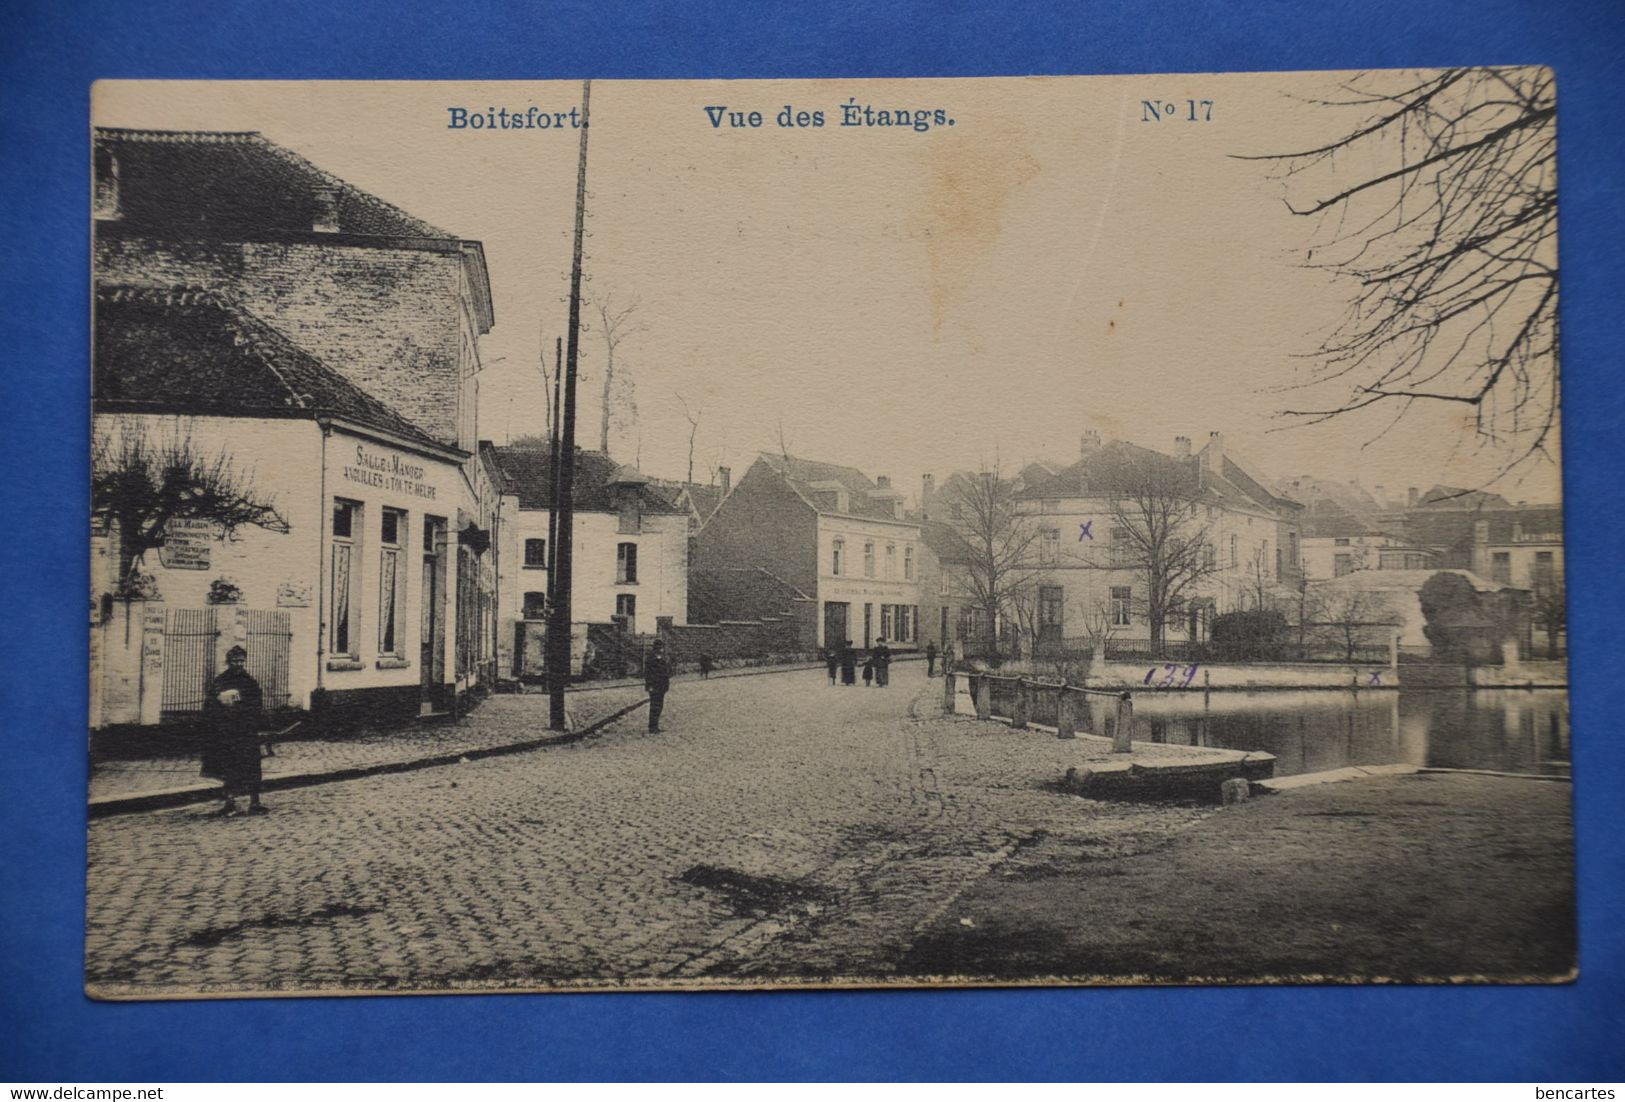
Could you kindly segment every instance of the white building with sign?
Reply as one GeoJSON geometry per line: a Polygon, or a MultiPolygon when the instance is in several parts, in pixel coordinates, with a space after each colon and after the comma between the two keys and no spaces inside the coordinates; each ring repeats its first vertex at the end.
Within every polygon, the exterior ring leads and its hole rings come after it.
{"type": "Polygon", "coordinates": [[[365,721],[440,711],[479,682],[491,659],[495,570],[489,561],[490,492],[476,481],[484,473],[466,452],[442,444],[351,384],[222,295],[204,292],[171,293],[104,285],[99,289],[94,434],[105,467],[137,446],[153,456],[188,454],[207,467],[223,468],[231,485],[274,509],[280,523],[227,530],[215,519],[179,516],[164,523],[161,544],[132,563],[122,561],[118,520],[107,517],[92,542],[96,549],[93,726],[184,718],[201,707],[202,693],[230,645],[243,643],[271,707],[349,711],[365,721]]]}

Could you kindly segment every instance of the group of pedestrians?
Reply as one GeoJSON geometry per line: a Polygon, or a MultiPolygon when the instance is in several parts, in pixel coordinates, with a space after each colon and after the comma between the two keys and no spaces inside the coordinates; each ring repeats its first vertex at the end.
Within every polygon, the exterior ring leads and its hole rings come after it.
{"type": "MultiPolygon", "coordinates": [[[[846,640],[838,647],[832,646],[825,649],[826,670],[831,685],[837,684],[837,674],[841,685],[856,685],[860,668],[857,653],[851,640],[846,640]]],[[[865,686],[886,687],[889,683],[892,652],[882,637],[861,662],[861,675],[865,686]]]]}

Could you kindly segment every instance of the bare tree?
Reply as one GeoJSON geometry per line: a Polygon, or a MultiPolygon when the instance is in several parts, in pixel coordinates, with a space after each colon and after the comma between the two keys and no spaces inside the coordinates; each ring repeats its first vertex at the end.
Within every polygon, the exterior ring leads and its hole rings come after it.
{"type": "Polygon", "coordinates": [[[694,480],[694,457],[696,437],[703,409],[696,410],[692,408],[687,400],[680,394],[674,394],[682,408],[686,419],[690,425],[690,432],[688,438],[687,469],[686,481],[691,485],[694,480]]]}
{"type": "Polygon", "coordinates": [[[238,470],[224,451],[209,456],[198,450],[189,434],[178,430],[170,438],[156,441],[144,430],[128,428],[116,433],[98,434],[92,449],[91,513],[116,528],[119,545],[119,575],[121,588],[129,586],[147,551],[164,546],[167,527],[172,520],[195,519],[216,522],[227,536],[244,527],[252,526],[287,533],[288,523],[275,507],[274,498],[258,493],[248,475],[238,470]]]}
{"type": "Polygon", "coordinates": [[[1161,655],[1167,625],[1174,621],[1188,599],[1195,596],[1200,582],[1216,573],[1216,556],[1209,525],[1204,522],[1198,504],[1200,486],[1195,469],[1181,463],[1147,461],[1126,464],[1116,473],[1110,510],[1111,526],[1122,533],[1121,538],[1114,532],[1108,550],[1110,567],[1133,569],[1144,582],[1133,600],[1135,609],[1145,615],[1150,631],[1152,653],[1161,655]]]}
{"type": "Polygon", "coordinates": [[[979,611],[975,621],[985,637],[982,641],[991,652],[997,649],[997,625],[1005,615],[1018,616],[1018,605],[1040,576],[1033,545],[1040,535],[1031,517],[1021,513],[1013,484],[1001,477],[997,464],[982,467],[974,477],[955,479],[946,489],[948,522],[968,549],[962,569],[954,572],[952,582],[964,602],[979,611]]]}
{"type": "Polygon", "coordinates": [[[1318,222],[1307,249],[1306,267],[1330,273],[1353,290],[1344,318],[1322,343],[1306,385],[1331,387],[1330,402],[1283,412],[1313,424],[1375,406],[1393,410],[1396,422],[1417,402],[1459,404],[1472,409],[1477,440],[1505,448],[1508,468],[1543,452],[1555,427],[1558,384],[1555,85],[1549,68],[1486,68],[1433,71],[1418,74],[1364,73],[1343,84],[1340,99],[1315,101],[1326,109],[1360,113],[1360,119],[1331,141],[1296,152],[1244,158],[1274,162],[1286,184],[1290,213],[1318,222]]]}
{"type": "Polygon", "coordinates": [[[1340,586],[1321,590],[1315,612],[1318,630],[1335,646],[1341,650],[1346,661],[1353,661],[1359,648],[1369,640],[1372,629],[1384,629],[1393,626],[1393,617],[1384,600],[1370,591],[1351,586],[1340,586]]]}
{"type": "Polygon", "coordinates": [[[613,291],[592,300],[598,315],[600,332],[604,342],[606,359],[602,390],[602,405],[600,419],[600,450],[608,454],[611,416],[617,406],[634,421],[636,416],[635,387],[629,370],[624,362],[617,364],[616,357],[619,347],[626,339],[643,328],[633,319],[639,305],[636,298],[617,303],[613,291]]]}

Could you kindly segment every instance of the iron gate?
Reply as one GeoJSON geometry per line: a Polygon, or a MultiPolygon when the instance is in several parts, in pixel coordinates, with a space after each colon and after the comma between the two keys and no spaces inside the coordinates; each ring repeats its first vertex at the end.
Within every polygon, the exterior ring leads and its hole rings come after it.
{"type": "Polygon", "coordinates": [[[289,675],[291,640],[290,612],[284,610],[248,610],[246,614],[246,628],[247,672],[256,679],[262,690],[264,708],[269,710],[288,706],[290,696],[289,675]]]}
{"type": "Polygon", "coordinates": [[[216,643],[219,633],[215,607],[200,609],[171,609],[166,611],[165,618],[161,711],[164,716],[199,712],[203,708],[209,686],[216,673],[215,663],[216,643]]]}
{"type": "MultiPolygon", "coordinates": [[[[165,614],[161,717],[181,719],[202,711],[210,685],[217,673],[222,612],[227,618],[239,613],[233,606],[215,606],[199,609],[169,609],[165,614]]],[[[285,708],[290,702],[291,617],[287,610],[242,610],[245,631],[243,644],[247,652],[247,671],[261,685],[265,709],[285,708]]]]}

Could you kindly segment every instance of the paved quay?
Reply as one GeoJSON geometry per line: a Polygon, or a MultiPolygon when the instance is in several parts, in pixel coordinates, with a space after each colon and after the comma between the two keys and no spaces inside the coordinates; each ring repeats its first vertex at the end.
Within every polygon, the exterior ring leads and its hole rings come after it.
{"type": "MultiPolygon", "coordinates": [[[[86,983],[100,997],[143,997],[202,993],[716,985],[791,980],[899,980],[898,964],[920,931],[947,914],[964,888],[1039,838],[1057,838],[1100,854],[1140,853],[1218,812],[1212,807],[1106,803],[1064,794],[1055,781],[1068,769],[1110,755],[1100,739],[1071,740],[940,714],[941,684],[916,666],[884,689],[830,687],[819,670],[680,682],[669,697],[665,733],[648,735],[640,711],[609,724],[590,740],[521,754],[279,792],[267,817],[216,819],[196,807],[98,819],[90,824],[86,983]]],[[[495,697],[465,721],[468,729],[527,728],[545,716],[545,697],[495,697]]]]}

